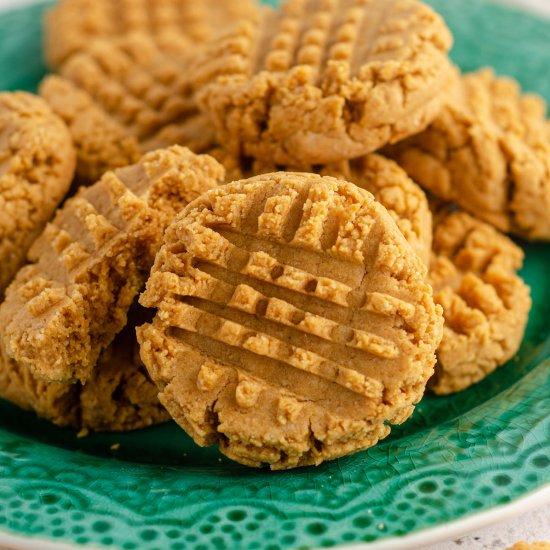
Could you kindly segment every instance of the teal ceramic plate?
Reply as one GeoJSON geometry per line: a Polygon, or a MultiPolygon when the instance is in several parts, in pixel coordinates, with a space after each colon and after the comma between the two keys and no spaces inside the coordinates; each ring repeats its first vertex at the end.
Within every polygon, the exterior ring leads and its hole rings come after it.
{"type": "MultiPolygon", "coordinates": [[[[131,434],[100,435],[78,440],[73,432],[57,429],[0,401],[0,530],[13,535],[128,550],[169,550],[219,548],[275,549],[294,547],[329,547],[333,545],[375,541],[398,536],[418,537],[417,532],[489,511],[520,499],[550,483],[550,246],[523,244],[527,257],[523,275],[533,290],[534,305],[524,344],[514,360],[474,388],[449,398],[426,397],[410,420],[374,449],[320,467],[285,473],[248,470],[224,459],[215,449],[199,449],[173,424],[131,434]]],[[[525,88],[550,98],[550,47],[550,23],[479,0],[430,0],[447,19],[457,39],[453,58],[467,71],[486,64],[519,79],[525,88]]],[[[41,62],[40,27],[43,5],[0,14],[0,89],[34,89],[45,70],[41,62]]],[[[22,547],[45,547],[27,542],[22,547]]]]}

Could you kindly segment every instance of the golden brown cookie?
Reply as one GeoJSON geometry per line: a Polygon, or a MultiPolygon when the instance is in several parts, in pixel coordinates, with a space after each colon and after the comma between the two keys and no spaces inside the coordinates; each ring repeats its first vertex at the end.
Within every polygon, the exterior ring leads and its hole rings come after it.
{"type": "Polygon", "coordinates": [[[426,194],[395,161],[378,154],[371,154],[353,160],[322,166],[294,167],[277,167],[257,160],[248,165],[241,159],[237,159],[222,147],[217,147],[209,153],[225,166],[227,182],[277,171],[282,168],[286,171],[301,171],[315,173],[325,176],[331,176],[348,181],[370,192],[388,211],[409,243],[426,265],[430,264],[432,244],[432,216],[426,194]]]}
{"type": "Polygon", "coordinates": [[[255,0],[232,0],[228,1],[212,0],[149,0],[142,1],[129,0],[61,0],[47,15],[45,22],[45,52],[48,63],[52,68],[57,68],[72,54],[88,48],[95,39],[119,37],[135,32],[147,33],[165,53],[176,56],[191,49],[196,50],[197,45],[208,42],[224,29],[228,29],[242,18],[256,12],[259,8],[255,0]]]}
{"type": "Polygon", "coordinates": [[[370,447],[390,432],[389,425],[405,422],[423,395],[427,379],[431,376],[441,333],[441,312],[432,299],[432,288],[424,282],[427,269],[412,250],[385,209],[367,192],[342,180],[310,174],[276,173],[241,181],[210,191],[189,205],[170,227],[140,303],[158,309],[154,322],[138,329],[142,360],[160,389],[160,399],[172,416],[200,445],[218,444],[225,455],[250,467],[268,464],[275,470],[315,464],[370,447]]]}
{"type": "Polygon", "coordinates": [[[77,407],[79,388],[77,384],[57,383],[46,383],[35,378],[29,369],[21,366],[7,355],[4,347],[0,342],[0,398],[11,402],[23,409],[36,412],[40,416],[60,426],[78,426],[78,411],[77,407]]]}
{"type": "Polygon", "coordinates": [[[24,409],[36,412],[40,416],[60,426],[68,426],[81,430],[104,431],[127,431],[143,428],[169,420],[169,416],[158,400],[156,387],[150,379],[139,357],[139,350],[135,336],[136,320],[130,316],[129,324],[107,349],[102,353],[91,378],[86,384],[57,382],[47,383],[34,377],[28,369],[19,365],[7,356],[4,349],[0,349],[0,398],[8,400],[24,409]]]}
{"type": "Polygon", "coordinates": [[[550,240],[550,137],[546,115],[546,106],[541,98],[530,95],[522,95],[518,83],[508,78],[497,78],[491,70],[486,69],[462,77],[441,114],[425,131],[399,144],[389,152],[417,182],[442,199],[455,202],[473,214],[500,229],[530,239],[550,240]]]}
{"type": "Polygon", "coordinates": [[[444,96],[442,92],[452,70],[446,54],[453,40],[442,19],[418,0],[287,0],[278,12],[268,12],[260,19],[240,24],[239,29],[222,37],[208,47],[195,75],[199,103],[216,125],[219,140],[234,154],[248,156],[283,165],[324,164],[360,156],[422,130],[433,120],[440,110],[444,96]]]}
{"type": "Polygon", "coordinates": [[[509,239],[487,224],[463,212],[444,211],[436,212],[432,261],[429,278],[434,290],[434,300],[443,307],[445,321],[442,341],[437,353],[438,362],[430,386],[436,394],[448,394],[460,391],[481,380],[515,355],[522,341],[531,305],[530,290],[516,273],[523,265],[523,251],[509,239]]]}
{"type": "Polygon", "coordinates": [[[81,388],[80,399],[80,429],[96,431],[128,431],[142,428],[168,421],[171,417],[159,401],[156,386],[150,378],[141,360],[136,335],[136,327],[146,321],[148,316],[136,303],[129,312],[128,324],[109,347],[102,352],[91,379],[81,388]]]}
{"type": "Polygon", "coordinates": [[[5,301],[0,307],[0,338],[8,355],[21,365],[30,369],[34,375],[47,381],[87,381],[92,373],[99,356],[126,324],[128,309],[146,281],[155,256],[161,244],[164,229],[178,211],[204,191],[216,186],[224,177],[223,168],[210,157],[193,155],[187,148],[174,147],[146,154],[138,164],[107,173],[96,185],[83,189],[73,198],[68,200],[30,250],[29,258],[32,263],[21,270],[7,292],[5,301]]]}
{"type": "Polygon", "coordinates": [[[430,262],[432,246],[432,216],[426,195],[418,185],[408,177],[407,173],[392,160],[377,154],[372,154],[350,161],[345,161],[337,165],[329,165],[322,170],[321,174],[342,178],[372,193],[377,201],[385,207],[413,249],[427,266],[430,262]]]}
{"type": "Polygon", "coordinates": [[[198,153],[205,152],[213,143],[213,132],[204,116],[198,113],[193,98],[193,91],[183,61],[178,63],[161,52],[149,36],[133,35],[125,38],[95,41],[86,51],[71,56],[60,69],[60,76],[48,76],[40,85],[40,92],[56,113],[67,123],[76,147],[78,160],[77,174],[83,181],[96,182],[106,171],[138,162],[143,153],[177,144],[186,146],[198,153]]]}
{"type": "Polygon", "coordinates": [[[69,130],[41,98],[22,92],[12,93],[0,93],[0,302],[3,297],[5,289],[24,262],[27,251],[34,240],[42,231],[66,193],[73,178],[75,166],[75,154],[69,130]]]}

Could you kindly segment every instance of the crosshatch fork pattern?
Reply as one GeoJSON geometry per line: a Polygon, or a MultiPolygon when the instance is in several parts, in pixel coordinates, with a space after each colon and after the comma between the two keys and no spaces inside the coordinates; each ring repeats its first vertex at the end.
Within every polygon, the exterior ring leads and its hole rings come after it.
{"type": "Polygon", "coordinates": [[[285,165],[323,164],[360,156],[421,130],[437,115],[451,72],[447,54],[453,40],[442,19],[425,5],[415,0],[294,0],[283,6],[280,12],[269,12],[263,18],[244,21],[238,29],[214,41],[206,48],[195,71],[198,104],[215,124],[218,137],[231,152],[285,165]]]}
{"type": "Polygon", "coordinates": [[[144,361],[162,388],[161,399],[169,409],[182,408],[175,416],[200,443],[211,443],[220,438],[224,453],[259,466],[263,447],[270,448],[272,467],[284,468],[311,463],[349,453],[354,444],[350,435],[355,432],[357,448],[366,448],[389,431],[382,422],[401,423],[410,416],[434,367],[434,352],[441,336],[441,318],[423,278],[426,268],[410,248],[387,213],[365,191],[334,178],[283,172],[240,181],[209,193],[194,203],[169,229],[164,246],[157,259],[141,303],[159,309],[154,324],[139,330],[144,361]],[[231,402],[215,407],[230,390],[235,370],[238,378],[234,391],[238,411],[255,408],[268,425],[255,435],[226,428],[231,402]],[[294,433],[301,429],[295,423],[299,416],[312,417],[310,429],[315,439],[315,450],[294,433]],[[206,419],[188,412],[196,401],[205,401],[206,419]],[[280,394],[272,417],[267,398],[280,394]],[[263,441],[256,452],[252,443],[245,449],[246,438],[263,441]],[[285,425],[292,422],[285,437],[276,435],[285,425]],[[234,438],[242,439],[240,452],[234,450],[234,438]],[[192,384],[184,393],[178,384],[192,384]],[[184,368],[176,368],[185,355],[184,368]],[[208,398],[200,394],[201,390],[212,393],[208,398]],[[278,443],[284,451],[277,455],[278,443]]]}
{"type": "Polygon", "coordinates": [[[129,32],[141,32],[153,37],[156,43],[168,54],[178,55],[195,43],[203,43],[215,36],[223,28],[240,18],[256,11],[256,4],[251,0],[234,0],[227,2],[216,0],[204,0],[200,2],[176,0],[164,0],[152,2],[148,0],[86,0],[82,2],[63,0],[58,8],[49,13],[48,25],[52,28],[52,39],[46,43],[48,61],[56,67],[81,48],[95,38],[119,36],[129,32]],[[212,14],[218,15],[212,19],[212,14]]]}
{"type": "Polygon", "coordinates": [[[63,65],[58,74],[47,77],[40,85],[40,93],[58,115],[67,123],[77,150],[77,174],[87,182],[97,181],[106,171],[137,162],[144,153],[178,143],[189,147],[199,154],[212,146],[212,134],[203,117],[198,112],[192,97],[193,91],[184,60],[177,62],[160,51],[154,41],[145,35],[130,35],[112,40],[98,40],[85,52],[74,53],[63,65]]]}

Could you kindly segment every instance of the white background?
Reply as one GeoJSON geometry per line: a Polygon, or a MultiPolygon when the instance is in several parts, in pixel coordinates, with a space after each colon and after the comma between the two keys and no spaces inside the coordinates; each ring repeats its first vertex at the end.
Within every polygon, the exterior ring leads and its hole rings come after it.
{"type": "MultiPolygon", "coordinates": [[[[545,540],[550,541],[550,503],[541,509],[529,513],[516,519],[494,527],[482,530],[456,540],[427,547],[426,550],[504,550],[509,546],[520,540],[534,541],[539,540],[545,540]]],[[[497,0],[503,3],[520,6],[550,16],[550,0],[497,0]]],[[[32,3],[36,0],[0,0],[0,8],[23,5],[32,3]]],[[[460,0],[447,0],[451,2],[460,0]]]]}
{"type": "MultiPolygon", "coordinates": [[[[529,9],[536,10],[544,13],[545,12],[550,15],[550,0],[492,0],[513,5],[519,5],[529,9]]],[[[0,0],[0,8],[6,6],[21,6],[27,4],[35,3],[37,0],[0,0]]],[[[454,2],[460,0],[447,0],[454,2]]],[[[230,0],[219,0],[222,1],[232,1],[230,0]]]]}
{"type": "MultiPolygon", "coordinates": [[[[549,15],[550,15],[550,0],[497,0],[503,3],[513,5],[517,5],[549,15]]],[[[456,1],[452,0],[450,1],[456,1]]]]}

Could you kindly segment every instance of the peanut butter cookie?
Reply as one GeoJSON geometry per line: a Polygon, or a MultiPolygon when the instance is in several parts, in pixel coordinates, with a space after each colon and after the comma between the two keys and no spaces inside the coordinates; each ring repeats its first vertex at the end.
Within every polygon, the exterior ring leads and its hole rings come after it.
{"type": "Polygon", "coordinates": [[[3,297],[5,289],[25,261],[26,254],[33,241],[42,231],[68,190],[74,175],[75,163],[75,154],[69,130],[41,98],[22,92],[12,93],[0,93],[0,302],[3,297]]]}
{"type": "Polygon", "coordinates": [[[5,301],[0,307],[0,339],[8,355],[22,366],[29,368],[34,375],[47,381],[71,382],[78,380],[84,383],[89,379],[100,355],[126,324],[128,309],[147,279],[156,254],[161,245],[164,229],[187,203],[223,180],[223,168],[210,157],[195,155],[180,146],[147,154],[138,164],[107,173],[93,186],[81,189],[75,197],[68,200],[30,250],[29,258],[32,263],[21,270],[7,292],[5,301]]]}
{"type": "Polygon", "coordinates": [[[206,118],[198,113],[193,98],[192,87],[186,74],[185,64],[176,62],[161,52],[153,41],[147,35],[133,35],[125,38],[95,41],[86,51],[71,56],[60,69],[60,76],[48,76],[40,85],[40,93],[69,127],[77,152],[77,175],[85,182],[96,182],[104,172],[137,162],[144,153],[177,144],[189,147],[195,152],[202,153],[212,146],[214,136],[206,118]]]}
{"type": "Polygon", "coordinates": [[[435,215],[434,252],[429,278],[434,290],[434,300],[443,307],[445,321],[442,341],[437,353],[438,362],[430,386],[436,394],[448,394],[460,391],[481,380],[515,355],[522,341],[531,305],[530,290],[517,274],[523,263],[523,251],[509,239],[487,224],[476,219],[464,212],[450,212],[444,209],[435,215]]]}
{"type": "Polygon", "coordinates": [[[550,240],[550,137],[546,115],[546,106],[541,98],[530,95],[522,95],[518,84],[510,78],[497,78],[491,70],[487,69],[463,76],[443,111],[427,130],[407,140],[388,151],[416,181],[442,199],[455,202],[473,214],[500,229],[529,239],[550,240]]]}
{"type": "Polygon", "coordinates": [[[284,168],[285,171],[301,171],[315,173],[325,176],[331,176],[348,181],[370,192],[388,211],[411,246],[427,266],[430,264],[432,244],[432,216],[426,194],[407,174],[396,162],[381,155],[371,154],[353,160],[322,166],[294,167],[278,167],[256,160],[249,165],[229,154],[225,149],[220,147],[213,149],[210,153],[226,167],[226,182],[277,171],[284,168]]]}
{"type": "Polygon", "coordinates": [[[432,245],[432,216],[426,195],[418,185],[408,177],[407,173],[395,162],[378,154],[372,154],[355,160],[342,162],[338,165],[331,165],[322,170],[321,174],[342,178],[372,193],[377,201],[385,207],[410,245],[426,265],[430,264],[432,245]]]}
{"type": "Polygon", "coordinates": [[[136,335],[136,327],[146,321],[148,316],[136,303],[129,312],[128,324],[109,347],[102,352],[92,377],[85,385],[81,386],[80,401],[80,424],[76,427],[80,429],[96,431],[129,431],[150,426],[171,420],[169,414],[159,401],[156,386],[150,378],[141,360],[136,335]]]}
{"type": "Polygon", "coordinates": [[[40,416],[59,426],[78,426],[78,408],[77,408],[79,388],[76,384],[58,383],[49,383],[36,379],[28,368],[21,366],[7,355],[4,345],[0,344],[0,398],[10,402],[25,410],[34,411],[40,416]]]}
{"type": "Polygon", "coordinates": [[[211,117],[217,128],[219,140],[234,154],[240,154],[282,165],[324,164],[357,157],[421,131],[436,117],[443,103],[443,90],[452,70],[446,54],[453,40],[442,19],[418,0],[287,0],[278,12],[267,12],[259,19],[242,23],[237,30],[222,37],[208,47],[194,77],[200,105],[211,117]]]}
{"type": "Polygon", "coordinates": [[[139,357],[139,350],[135,336],[135,320],[130,316],[128,325],[115,339],[113,343],[102,353],[91,378],[86,384],[57,382],[48,383],[35,378],[27,368],[19,366],[15,361],[7,356],[4,349],[0,349],[0,398],[8,400],[24,409],[34,411],[40,416],[60,426],[68,426],[81,430],[104,431],[127,431],[143,428],[169,420],[169,416],[158,400],[156,387],[150,379],[139,357]]]}
{"type": "Polygon", "coordinates": [[[47,61],[51,67],[57,68],[73,54],[88,48],[95,39],[120,37],[135,32],[147,33],[165,53],[177,56],[213,39],[223,29],[228,29],[242,18],[258,11],[258,4],[253,0],[232,0],[228,1],[212,0],[147,0],[143,2],[132,0],[61,0],[47,15],[45,22],[45,50],[47,61]]]}
{"type": "Polygon", "coordinates": [[[314,174],[276,173],[241,181],[210,191],[189,205],[170,227],[140,303],[158,310],[153,322],[138,329],[142,360],[160,389],[160,399],[172,416],[200,445],[218,444],[224,454],[237,461],[255,468],[268,463],[274,470],[316,464],[370,447],[390,432],[389,423],[404,423],[422,396],[428,379],[432,374],[442,327],[441,311],[433,302],[431,287],[425,283],[426,268],[414,253],[385,209],[367,192],[347,182],[314,174]]]}

